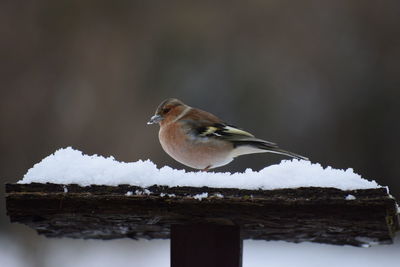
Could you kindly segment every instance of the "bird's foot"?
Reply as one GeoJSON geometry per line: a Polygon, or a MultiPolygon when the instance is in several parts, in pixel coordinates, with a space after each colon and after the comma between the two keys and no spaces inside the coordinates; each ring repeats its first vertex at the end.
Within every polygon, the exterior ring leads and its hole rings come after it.
{"type": "Polygon", "coordinates": [[[209,168],[210,170],[211,165],[208,166],[200,171],[204,172],[208,172],[209,168]]]}

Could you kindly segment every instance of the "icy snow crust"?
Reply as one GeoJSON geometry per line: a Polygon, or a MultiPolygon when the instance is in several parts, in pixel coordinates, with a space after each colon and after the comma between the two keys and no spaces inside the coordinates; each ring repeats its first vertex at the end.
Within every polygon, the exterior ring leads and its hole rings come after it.
{"type": "Polygon", "coordinates": [[[153,185],[202,187],[254,189],[262,189],[266,190],[284,188],[313,187],[333,187],[344,190],[376,188],[381,187],[374,181],[369,181],[354,173],[352,169],[340,170],[329,167],[323,168],[320,164],[302,160],[283,160],[280,164],[268,166],[258,172],[248,169],[243,173],[220,173],[195,171],[191,172],[173,169],[167,166],[159,169],[151,160],[131,162],[120,162],[111,157],[104,157],[96,155],[85,155],[81,151],[68,147],[57,151],[53,154],[48,156],[28,170],[24,177],[19,183],[30,183],[35,182],[40,183],[77,184],[84,186],[93,184],[104,185],[111,185],[128,184],[143,187],[148,187],[153,185]]]}

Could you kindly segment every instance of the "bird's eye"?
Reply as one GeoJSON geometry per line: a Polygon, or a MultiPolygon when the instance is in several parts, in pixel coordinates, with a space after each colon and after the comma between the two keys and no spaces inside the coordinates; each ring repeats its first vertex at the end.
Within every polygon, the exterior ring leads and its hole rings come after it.
{"type": "Polygon", "coordinates": [[[164,108],[163,111],[164,114],[168,113],[171,109],[169,108],[164,108]]]}

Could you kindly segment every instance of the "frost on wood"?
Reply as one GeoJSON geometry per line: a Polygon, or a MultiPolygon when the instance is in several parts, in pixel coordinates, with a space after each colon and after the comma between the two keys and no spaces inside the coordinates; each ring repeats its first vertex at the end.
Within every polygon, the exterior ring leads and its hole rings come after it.
{"type": "Polygon", "coordinates": [[[194,187],[180,187],[152,186],[145,188],[127,185],[112,186],[96,185],[84,187],[78,185],[50,184],[6,184],[7,202],[7,211],[12,222],[19,222],[29,226],[48,237],[62,237],[108,239],[129,237],[134,238],[169,238],[171,224],[192,224],[203,223],[232,224],[241,226],[241,234],[243,239],[284,240],[294,242],[307,241],[343,245],[366,246],[371,244],[390,243],[399,225],[395,200],[388,194],[385,188],[380,188],[353,190],[341,190],[333,188],[322,188],[314,187],[291,189],[261,190],[250,190],[226,188],[194,187]]]}

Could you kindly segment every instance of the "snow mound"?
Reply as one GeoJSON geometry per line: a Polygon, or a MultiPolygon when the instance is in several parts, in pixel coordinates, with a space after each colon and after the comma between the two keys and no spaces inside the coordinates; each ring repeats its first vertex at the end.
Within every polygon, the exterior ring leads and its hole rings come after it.
{"type": "Polygon", "coordinates": [[[95,155],[85,155],[81,151],[69,147],[58,150],[33,166],[18,183],[30,183],[35,182],[39,183],[76,184],[83,186],[94,184],[101,185],[111,185],[128,184],[143,187],[148,187],[153,185],[202,187],[203,186],[221,188],[262,189],[267,190],[283,188],[314,187],[332,187],[344,190],[367,189],[381,187],[374,181],[369,181],[354,173],[353,169],[341,170],[330,167],[324,168],[318,163],[312,163],[308,161],[294,159],[290,160],[284,160],[279,164],[269,166],[259,171],[247,169],[242,173],[235,173],[203,172],[199,171],[189,172],[173,169],[167,166],[159,168],[149,160],[139,160],[135,162],[119,162],[113,157],[106,157],[95,155]]]}

